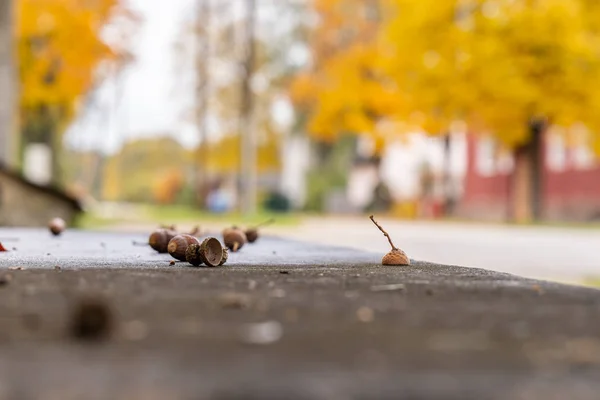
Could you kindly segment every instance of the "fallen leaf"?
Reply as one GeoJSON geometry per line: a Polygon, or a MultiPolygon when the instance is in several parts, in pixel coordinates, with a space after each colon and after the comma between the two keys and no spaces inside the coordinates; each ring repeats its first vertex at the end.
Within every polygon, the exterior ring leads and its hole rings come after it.
{"type": "Polygon", "coordinates": [[[0,252],[7,252],[8,250],[3,246],[1,242],[0,243],[0,252]]]}

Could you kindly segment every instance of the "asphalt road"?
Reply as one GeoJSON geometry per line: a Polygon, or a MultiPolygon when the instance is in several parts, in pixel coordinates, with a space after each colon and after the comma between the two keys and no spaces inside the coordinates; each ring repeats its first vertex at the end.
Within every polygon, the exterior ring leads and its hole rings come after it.
{"type": "Polygon", "coordinates": [[[195,268],[179,262],[171,266],[169,255],[156,255],[150,248],[132,245],[132,240],[144,240],[140,235],[68,231],[58,239],[41,230],[0,230],[0,238],[17,238],[2,243],[17,250],[0,254],[0,399],[145,399],[480,399],[597,399],[600,392],[600,294],[598,290],[527,279],[481,269],[447,266],[417,261],[410,267],[380,267],[380,254],[266,237],[232,255],[229,263],[220,268],[195,268]],[[78,306],[91,301],[108,313],[105,320],[92,313],[87,319],[76,313],[78,306]]]}

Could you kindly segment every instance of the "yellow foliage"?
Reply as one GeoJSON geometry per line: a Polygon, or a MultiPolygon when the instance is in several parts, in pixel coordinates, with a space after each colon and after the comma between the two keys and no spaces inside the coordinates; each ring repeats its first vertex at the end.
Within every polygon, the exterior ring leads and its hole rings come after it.
{"type": "Polygon", "coordinates": [[[184,178],[180,169],[172,169],[160,175],[153,185],[153,196],[156,201],[161,204],[172,204],[176,199],[177,195],[184,185],[184,178]]]}
{"type": "Polygon", "coordinates": [[[125,49],[108,46],[101,38],[102,29],[112,20],[119,16],[134,17],[118,0],[16,0],[17,12],[16,32],[21,96],[21,108],[26,110],[43,105],[60,107],[63,126],[74,114],[78,99],[92,88],[95,82],[101,77],[97,68],[105,62],[113,62],[122,61],[125,49]]]}
{"type": "Polygon", "coordinates": [[[597,139],[600,126],[600,92],[592,86],[600,80],[600,32],[596,27],[600,14],[600,2],[589,0],[549,0],[539,1],[517,0],[397,0],[379,1],[357,0],[314,0],[313,5],[320,18],[311,43],[314,62],[310,70],[301,75],[292,86],[292,98],[298,107],[309,114],[308,128],[312,135],[323,140],[333,140],[341,132],[377,135],[381,120],[404,121],[404,129],[396,130],[399,134],[412,129],[421,129],[432,134],[445,133],[453,121],[462,120],[468,123],[470,129],[491,131],[506,145],[513,146],[528,140],[527,122],[532,118],[546,116],[552,123],[567,126],[582,122],[593,130],[597,139]],[[370,6],[378,9],[377,18],[369,18],[358,10],[370,6]]]}

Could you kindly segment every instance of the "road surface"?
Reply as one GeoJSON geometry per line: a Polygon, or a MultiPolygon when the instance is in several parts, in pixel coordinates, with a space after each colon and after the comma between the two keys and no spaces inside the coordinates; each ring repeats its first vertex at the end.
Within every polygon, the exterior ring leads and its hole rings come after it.
{"type": "MultiPolygon", "coordinates": [[[[376,218],[390,233],[396,245],[405,250],[412,258],[445,264],[471,266],[536,278],[575,282],[591,277],[600,277],[600,229],[582,229],[534,226],[521,226],[401,221],[376,218]]],[[[306,241],[318,241],[324,244],[343,245],[357,249],[382,253],[389,248],[386,240],[367,218],[346,218],[325,217],[305,219],[298,227],[282,227],[268,228],[268,232],[290,238],[306,241]]]]}
{"type": "Polygon", "coordinates": [[[411,267],[383,267],[378,264],[381,254],[267,237],[231,256],[230,262],[223,268],[192,268],[181,262],[171,266],[169,256],[155,254],[150,248],[132,245],[132,240],[143,240],[143,235],[68,231],[57,239],[44,230],[0,230],[0,237],[20,239],[4,242],[12,251],[0,254],[0,400],[25,399],[61,400],[256,399],[432,399],[481,400],[546,399],[595,400],[600,392],[600,290],[532,280],[481,269],[447,266],[415,261],[411,267]],[[76,309],[89,301],[109,314],[87,313],[83,319],[76,309]]]}

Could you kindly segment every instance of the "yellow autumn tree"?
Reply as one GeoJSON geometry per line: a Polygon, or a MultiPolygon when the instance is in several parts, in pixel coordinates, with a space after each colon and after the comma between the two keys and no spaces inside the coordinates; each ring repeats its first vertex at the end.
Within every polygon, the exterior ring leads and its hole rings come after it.
{"type": "Polygon", "coordinates": [[[426,105],[422,110],[450,120],[458,118],[465,120],[472,130],[490,132],[501,142],[515,151],[516,161],[515,177],[524,177],[528,182],[519,185],[513,178],[513,200],[523,205],[512,215],[519,220],[543,217],[542,164],[541,151],[544,132],[553,124],[568,128],[581,122],[598,135],[599,118],[593,110],[598,104],[600,94],[589,86],[600,78],[600,35],[593,22],[598,15],[598,4],[584,0],[573,1],[551,0],[538,1],[524,0],[458,0],[445,2],[423,1],[395,0],[396,5],[400,11],[384,27],[381,38],[392,53],[403,51],[422,63],[411,64],[403,57],[387,58],[385,69],[400,87],[413,93],[419,107],[424,97],[426,105]]]}
{"type": "Polygon", "coordinates": [[[375,39],[381,23],[381,11],[379,2],[368,0],[315,0],[313,4],[314,10],[319,16],[320,23],[311,34],[310,41],[312,53],[312,63],[309,69],[295,78],[290,87],[291,97],[298,109],[308,113],[308,131],[315,138],[321,141],[335,141],[341,133],[369,134],[375,131],[376,125],[383,116],[402,106],[404,100],[393,87],[388,85],[379,73],[374,62],[379,50],[375,39]]]}
{"type": "MultiPolygon", "coordinates": [[[[398,0],[363,2],[356,0],[315,0],[314,8],[322,16],[314,34],[327,38],[329,20],[343,26],[344,17],[340,14],[349,4],[378,7],[380,12],[375,34],[369,35],[368,41],[354,40],[351,45],[338,46],[304,76],[300,76],[291,90],[298,105],[308,107],[310,115],[308,128],[314,135],[327,139],[343,130],[366,132],[377,138],[377,124],[370,126],[367,122],[386,120],[398,121],[393,131],[400,134],[408,128],[419,127],[432,134],[444,133],[454,119],[465,121],[471,131],[492,133],[500,142],[515,150],[518,169],[529,170],[530,184],[512,186],[525,187],[526,193],[513,193],[526,201],[528,209],[520,217],[541,217],[541,170],[540,147],[543,134],[552,123],[566,127],[583,122],[598,139],[600,94],[591,86],[600,79],[600,32],[597,28],[600,5],[593,0],[419,0],[398,0]],[[345,114],[344,121],[361,121],[354,125],[339,124],[340,116],[345,114]],[[362,62],[356,62],[356,48],[362,49],[362,62]],[[393,101],[380,103],[386,90],[393,101]]],[[[313,54],[318,56],[320,47],[313,45],[313,54]]]]}
{"type": "Polygon", "coordinates": [[[119,28],[112,31],[123,33],[135,20],[135,16],[118,0],[21,0],[16,2],[17,21],[16,30],[20,92],[21,143],[39,142],[48,144],[53,151],[53,170],[57,172],[61,134],[73,118],[84,95],[110,73],[115,71],[128,60],[125,37],[110,46],[102,39],[103,29],[111,22],[119,20],[119,28]]]}

